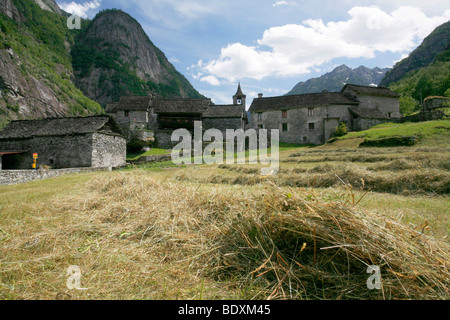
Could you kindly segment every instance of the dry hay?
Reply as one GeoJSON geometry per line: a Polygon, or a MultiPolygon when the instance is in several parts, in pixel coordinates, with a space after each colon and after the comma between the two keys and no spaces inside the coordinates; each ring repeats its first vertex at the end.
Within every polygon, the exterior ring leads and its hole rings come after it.
{"type": "Polygon", "coordinates": [[[426,235],[426,225],[414,229],[389,218],[361,210],[355,207],[359,199],[325,201],[296,189],[279,187],[272,185],[250,191],[237,192],[232,188],[199,186],[173,182],[157,182],[147,175],[114,173],[91,183],[91,190],[106,203],[110,203],[109,207],[94,209],[96,218],[109,225],[108,229],[129,230],[127,240],[144,247],[146,251],[156,252],[175,263],[187,264],[187,268],[212,279],[235,282],[241,289],[252,288],[252,298],[267,299],[448,299],[450,283],[449,262],[449,245],[438,241],[426,235]],[[380,266],[382,274],[382,290],[371,291],[366,287],[367,267],[373,265],[380,266]],[[125,206],[129,213],[123,214],[125,206]]]}

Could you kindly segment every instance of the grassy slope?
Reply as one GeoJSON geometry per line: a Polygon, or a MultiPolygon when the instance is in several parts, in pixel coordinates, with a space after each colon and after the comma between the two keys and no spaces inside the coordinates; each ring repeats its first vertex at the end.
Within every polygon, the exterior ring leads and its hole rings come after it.
{"type": "MultiPolygon", "coordinates": [[[[416,299],[437,298],[448,299],[449,295],[440,289],[440,283],[449,283],[450,277],[431,262],[438,258],[448,263],[450,257],[440,256],[448,248],[450,227],[448,208],[450,204],[448,191],[437,195],[433,190],[449,184],[449,144],[436,146],[435,139],[442,142],[444,133],[439,130],[421,141],[421,146],[396,148],[340,148],[332,145],[315,148],[283,148],[280,155],[280,174],[273,178],[261,178],[258,166],[247,165],[233,166],[178,166],[168,163],[113,173],[93,173],[67,176],[15,186],[0,186],[0,296],[5,299],[49,299],[60,298],[83,299],[263,299],[271,296],[285,298],[291,283],[297,284],[293,298],[302,299],[345,298],[368,299],[412,297],[416,299]],[[323,226],[327,231],[317,245],[324,248],[338,244],[326,238],[336,232],[336,236],[364,242],[374,259],[380,254],[400,260],[376,261],[386,271],[388,262],[392,269],[383,276],[385,287],[383,293],[364,290],[367,276],[358,261],[363,253],[354,251],[319,250],[313,260],[311,229],[302,229],[313,222],[317,234],[323,226]],[[82,286],[90,289],[85,291],[69,291],[65,286],[67,266],[80,265],[83,273],[82,286]],[[361,235],[356,224],[362,221],[374,225],[361,235]],[[421,252],[424,245],[414,246],[424,236],[429,250],[421,252]],[[309,209],[320,213],[323,220],[308,216],[309,209]],[[356,181],[359,177],[370,178],[364,188],[356,181]],[[368,187],[388,189],[383,193],[367,191],[368,187]],[[436,287],[420,287],[423,281],[436,283],[436,287]],[[285,228],[296,231],[287,237],[281,231],[285,228]],[[347,270],[347,256],[351,257],[352,271],[347,270]],[[289,262],[292,273],[287,274],[284,260],[289,262]],[[352,187],[347,181],[352,173],[355,179],[352,187]],[[316,184],[323,182],[334,188],[323,188],[316,184]],[[334,178],[342,174],[345,184],[334,178]],[[377,241],[374,249],[366,241],[377,241]],[[409,296],[402,291],[402,286],[408,288],[409,296]],[[287,281],[278,282],[276,274],[287,281]],[[396,243],[396,248],[388,248],[390,243],[396,243]],[[328,212],[332,213],[333,220],[328,220],[328,212]],[[384,234],[391,229],[394,236],[384,234]],[[307,248],[300,253],[303,242],[307,248]],[[421,260],[427,254],[428,263],[421,260]],[[308,269],[306,273],[297,263],[308,269]]],[[[375,127],[374,137],[398,131],[392,124],[382,133],[375,127]]],[[[349,136],[341,141],[353,142],[359,139],[349,136]]]]}
{"type": "Polygon", "coordinates": [[[378,125],[364,131],[356,132],[351,132],[345,136],[339,138],[337,142],[324,147],[340,146],[338,147],[356,147],[365,139],[370,139],[383,138],[393,136],[416,136],[420,138],[417,146],[433,146],[448,145],[448,141],[450,141],[450,119],[445,120],[431,121],[416,123],[404,123],[400,124],[396,123],[387,123],[378,125]]]}

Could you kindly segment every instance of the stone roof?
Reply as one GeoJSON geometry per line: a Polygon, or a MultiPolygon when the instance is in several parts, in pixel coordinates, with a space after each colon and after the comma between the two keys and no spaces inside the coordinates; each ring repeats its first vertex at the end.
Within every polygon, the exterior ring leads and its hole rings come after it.
{"type": "Polygon", "coordinates": [[[241,105],[211,105],[208,109],[203,115],[203,118],[240,118],[245,117],[245,106],[241,105]]]}
{"type": "Polygon", "coordinates": [[[358,93],[363,94],[380,96],[395,97],[400,97],[400,95],[395,92],[394,92],[387,88],[383,87],[363,86],[351,84],[346,84],[341,91],[342,92],[346,91],[346,89],[350,89],[358,93]]]}
{"type": "Polygon", "coordinates": [[[378,109],[374,109],[354,108],[349,108],[350,112],[358,117],[366,119],[388,119],[388,117],[379,110],[378,109]]]}
{"type": "Polygon", "coordinates": [[[112,112],[114,111],[117,106],[118,108],[118,103],[109,103],[111,104],[107,104],[105,108],[105,110],[108,114],[108,112],[112,112]]]}
{"type": "Polygon", "coordinates": [[[106,107],[109,108],[113,107],[113,109],[108,112],[115,111],[147,111],[150,106],[150,105],[152,98],[151,96],[122,96],[117,104],[110,104],[106,107]]]}
{"type": "Polygon", "coordinates": [[[285,96],[258,98],[254,99],[249,110],[251,112],[262,112],[272,110],[277,110],[296,109],[329,105],[333,104],[352,105],[358,105],[359,102],[341,93],[327,92],[320,93],[317,93],[285,96]]]}
{"type": "Polygon", "coordinates": [[[0,133],[0,139],[23,139],[41,136],[53,136],[76,135],[92,133],[98,132],[113,135],[122,135],[122,131],[113,118],[102,115],[103,116],[79,117],[55,118],[50,118],[38,120],[20,120],[10,122],[0,133]]]}
{"type": "Polygon", "coordinates": [[[153,100],[154,113],[166,113],[189,114],[202,114],[208,109],[211,104],[211,100],[209,99],[164,99],[158,98],[153,100]]]}

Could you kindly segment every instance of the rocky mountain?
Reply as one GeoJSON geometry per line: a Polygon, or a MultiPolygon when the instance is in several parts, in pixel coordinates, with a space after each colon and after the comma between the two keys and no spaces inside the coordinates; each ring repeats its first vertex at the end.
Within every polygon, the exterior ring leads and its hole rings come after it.
{"type": "Polygon", "coordinates": [[[81,91],[74,85],[74,75],[69,52],[75,34],[66,27],[66,18],[51,11],[42,10],[33,0],[1,0],[0,27],[0,128],[7,120],[50,117],[70,115],[84,115],[101,113],[102,109],[99,104],[85,97],[81,91]]]}
{"type": "Polygon", "coordinates": [[[330,92],[339,92],[345,84],[349,83],[353,84],[371,86],[369,85],[377,86],[381,80],[385,75],[389,68],[382,69],[378,68],[370,69],[363,66],[353,69],[345,65],[342,65],[329,72],[320,77],[310,79],[305,82],[298,83],[287,95],[314,93],[320,92],[326,90],[330,92]]]}
{"type": "Polygon", "coordinates": [[[65,14],[63,12],[54,0],[34,0],[39,6],[41,9],[56,13],[61,15],[65,14]]]}
{"type": "Polygon", "coordinates": [[[380,83],[381,86],[386,86],[403,78],[407,74],[413,71],[430,65],[440,53],[450,49],[450,21],[445,23],[437,28],[428,36],[424,40],[420,46],[411,53],[408,57],[397,63],[391,71],[387,73],[380,83]]]}
{"type": "Polygon", "coordinates": [[[105,10],[97,15],[85,30],[80,33],[72,50],[72,57],[77,86],[84,92],[86,96],[104,105],[108,103],[118,101],[122,95],[144,95],[155,92],[158,96],[167,97],[198,98],[202,97],[192,86],[184,76],[179,73],[162,52],[151,41],[138,22],[126,13],[120,10],[105,10]]]}
{"type": "Polygon", "coordinates": [[[92,21],[82,20],[82,30],[68,30],[67,25],[67,13],[61,10],[54,0],[0,0],[0,129],[8,120],[78,115],[86,115],[104,113],[101,104],[119,100],[121,95],[146,95],[152,92],[164,97],[202,97],[192,86],[184,76],[179,73],[160,50],[154,46],[137,21],[127,14],[118,10],[109,10],[102,12],[92,21]]]}
{"type": "Polygon", "coordinates": [[[0,13],[2,13],[4,14],[11,19],[17,22],[18,23],[20,23],[21,18],[22,18],[19,12],[12,1],[10,0],[0,0],[0,13]]]}

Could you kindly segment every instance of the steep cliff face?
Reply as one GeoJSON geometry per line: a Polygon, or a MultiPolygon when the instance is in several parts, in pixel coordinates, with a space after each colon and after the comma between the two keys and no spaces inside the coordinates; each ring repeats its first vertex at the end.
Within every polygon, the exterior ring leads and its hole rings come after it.
{"type": "Polygon", "coordinates": [[[39,6],[41,9],[56,13],[62,15],[63,13],[63,12],[54,0],[34,0],[39,6]]]}
{"type": "Polygon", "coordinates": [[[73,42],[73,37],[68,30],[61,28],[65,23],[65,18],[52,12],[44,11],[35,3],[31,0],[14,0],[10,8],[21,17],[21,24],[12,19],[8,15],[0,14],[0,128],[7,120],[38,118],[72,115],[98,114],[102,112],[100,105],[84,96],[72,81],[74,77],[67,45],[73,42]]]}
{"type": "Polygon", "coordinates": [[[320,77],[311,79],[305,82],[298,83],[287,95],[311,93],[322,92],[320,91],[326,90],[330,92],[339,92],[346,83],[369,86],[372,85],[378,85],[381,80],[389,69],[388,67],[383,69],[377,68],[372,69],[362,66],[355,69],[350,68],[345,65],[341,65],[330,72],[320,77]]]}
{"type": "Polygon", "coordinates": [[[184,77],[174,67],[165,56],[150,40],[139,23],[125,12],[118,10],[108,10],[99,13],[86,29],[82,32],[76,40],[76,44],[72,50],[72,59],[78,86],[87,96],[103,105],[112,102],[118,101],[122,95],[145,95],[153,92],[164,97],[200,98],[201,96],[184,77]]]}
{"type": "Polygon", "coordinates": [[[11,0],[0,0],[0,13],[2,13],[4,14],[11,19],[18,23],[20,23],[21,19],[19,12],[11,0]]]}

